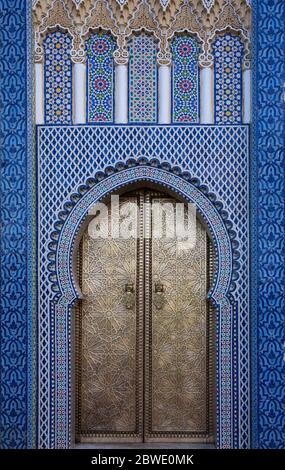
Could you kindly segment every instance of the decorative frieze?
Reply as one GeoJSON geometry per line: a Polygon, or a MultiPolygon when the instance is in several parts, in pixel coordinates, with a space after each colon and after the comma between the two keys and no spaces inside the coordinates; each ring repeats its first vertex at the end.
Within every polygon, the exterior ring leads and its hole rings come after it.
{"type": "Polygon", "coordinates": [[[33,3],[33,16],[36,41],[35,60],[40,62],[43,56],[41,47],[47,32],[58,28],[69,32],[72,38],[72,49],[71,53],[73,62],[85,62],[84,44],[91,31],[100,29],[111,32],[117,41],[118,49],[114,56],[117,63],[124,63],[127,58],[122,46],[130,35],[139,30],[151,31],[158,40],[159,44],[157,57],[159,64],[169,64],[171,60],[169,49],[169,42],[175,33],[181,32],[195,35],[201,44],[200,65],[207,67],[212,63],[211,47],[218,33],[230,31],[240,35],[244,43],[246,60],[249,61],[250,56],[251,7],[249,2],[245,0],[38,0],[33,3]]]}

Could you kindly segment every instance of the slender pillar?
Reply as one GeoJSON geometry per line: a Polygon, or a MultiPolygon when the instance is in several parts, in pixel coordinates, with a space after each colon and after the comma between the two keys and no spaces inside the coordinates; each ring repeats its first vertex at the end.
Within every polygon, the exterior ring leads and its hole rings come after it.
{"type": "Polygon", "coordinates": [[[251,121],[251,71],[250,69],[247,69],[243,70],[243,123],[248,125],[251,121]]]}
{"type": "Polygon", "coordinates": [[[38,124],[44,124],[44,82],[43,63],[35,63],[35,123],[38,124]]]}
{"type": "Polygon", "coordinates": [[[73,112],[73,116],[74,124],[82,124],[86,123],[86,63],[73,63],[73,103],[74,107],[73,112]]]}
{"type": "Polygon", "coordinates": [[[115,123],[128,123],[128,64],[116,64],[115,67],[115,123]]]}
{"type": "Polygon", "coordinates": [[[213,67],[201,67],[200,70],[200,122],[203,124],[214,124],[214,72],[213,67]]]}
{"type": "Polygon", "coordinates": [[[162,64],[164,65],[159,65],[159,82],[158,86],[159,98],[159,111],[158,122],[162,124],[166,124],[171,123],[171,65],[166,65],[162,64]]]}

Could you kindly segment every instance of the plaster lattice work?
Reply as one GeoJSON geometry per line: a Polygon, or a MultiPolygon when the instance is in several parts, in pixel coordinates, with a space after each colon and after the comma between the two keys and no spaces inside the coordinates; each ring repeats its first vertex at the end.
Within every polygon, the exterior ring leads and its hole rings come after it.
{"type": "Polygon", "coordinates": [[[248,66],[250,58],[251,8],[247,0],[217,0],[213,2],[202,0],[171,0],[167,1],[151,0],[87,0],[77,2],[70,0],[39,0],[33,4],[33,16],[36,42],[35,53],[35,61],[42,61],[42,44],[47,31],[57,27],[69,32],[72,37],[72,61],[77,62],[85,62],[84,42],[90,30],[100,28],[111,31],[117,41],[117,49],[114,57],[118,63],[127,61],[128,56],[126,46],[128,37],[138,30],[144,29],[153,32],[159,42],[158,63],[165,64],[172,62],[169,41],[175,33],[183,31],[195,35],[201,43],[200,65],[207,66],[213,64],[212,44],[218,32],[231,31],[237,33],[242,37],[245,49],[244,66],[248,66]]]}
{"type": "MultiPolygon", "coordinates": [[[[66,318],[65,314],[59,317],[55,316],[55,310],[56,295],[51,285],[56,281],[58,275],[52,266],[49,248],[59,237],[52,234],[55,220],[63,215],[62,207],[73,207],[68,202],[76,188],[83,188],[86,181],[91,181],[97,171],[103,175],[103,171],[108,172],[112,165],[124,165],[132,155],[130,167],[139,163],[141,155],[150,160],[154,157],[163,165],[163,174],[167,174],[167,169],[171,164],[177,173],[187,170],[199,181],[203,181],[203,192],[208,185],[210,199],[215,201],[216,195],[227,210],[221,212],[230,216],[229,232],[236,235],[238,242],[239,260],[233,260],[233,269],[239,271],[239,278],[234,275],[236,290],[230,295],[235,306],[229,316],[231,325],[222,347],[225,352],[227,364],[236,364],[225,369],[219,400],[222,407],[217,421],[223,423],[218,431],[221,446],[247,447],[249,436],[248,330],[248,267],[247,174],[247,126],[241,126],[58,126],[44,126],[39,128],[38,153],[41,199],[39,235],[41,276],[39,297],[40,307],[40,402],[39,443],[41,447],[50,446],[66,446],[69,438],[65,425],[69,411],[67,389],[68,377],[64,378],[67,372],[63,361],[59,375],[62,391],[60,402],[56,399],[57,413],[55,418],[50,407],[54,407],[49,387],[50,344],[46,339],[50,334],[50,325],[66,318]],[[231,335],[232,327],[240,339],[238,351],[231,335]],[[57,434],[53,435],[53,422],[56,418],[57,434]],[[231,404],[227,403],[225,396],[231,397],[231,404]],[[235,391],[230,390],[233,385],[235,391]]],[[[60,282],[65,290],[68,283],[66,279],[68,270],[62,270],[65,278],[60,282]]],[[[123,182],[123,174],[114,172],[119,184],[123,182]]],[[[70,222],[75,231],[78,218],[74,216],[70,222]]],[[[220,316],[224,322],[228,318],[226,313],[220,316]]],[[[69,348],[60,339],[61,348],[69,348]]],[[[145,170],[149,174],[154,170],[150,168],[145,170]]],[[[223,285],[228,277],[223,275],[223,285]]],[[[70,235],[63,242],[69,243],[70,235]]],[[[61,331],[59,323],[55,331],[61,331]]],[[[66,361],[65,351],[62,356],[66,361]]],[[[107,187],[110,180],[106,178],[107,187]]]]}

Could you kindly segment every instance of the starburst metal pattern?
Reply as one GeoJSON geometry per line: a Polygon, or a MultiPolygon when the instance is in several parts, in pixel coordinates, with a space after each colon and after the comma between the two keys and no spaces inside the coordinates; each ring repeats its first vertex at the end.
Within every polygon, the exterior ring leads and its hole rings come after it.
{"type": "MultiPolygon", "coordinates": [[[[113,238],[111,234],[111,223],[101,218],[101,223],[106,223],[107,238],[93,238],[86,232],[83,238],[82,259],[82,290],[83,298],[81,312],[81,343],[80,347],[81,353],[81,373],[79,399],[80,418],[79,431],[80,436],[107,432],[115,436],[136,434],[136,420],[139,419],[137,408],[138,398],[137,394],[138,378],[141,373],[138,366],[136,353],[137,343],[136,332],[138,327],[135,307],[130,309],[126,308],[124,296],[126,283],[133,282],[136,289],[136,276],[137,242],[136,238],[113,238]]],[[[120,211],[128,211],[131,203],[135,202],[135,198],[120,202],[120,211]]]]}

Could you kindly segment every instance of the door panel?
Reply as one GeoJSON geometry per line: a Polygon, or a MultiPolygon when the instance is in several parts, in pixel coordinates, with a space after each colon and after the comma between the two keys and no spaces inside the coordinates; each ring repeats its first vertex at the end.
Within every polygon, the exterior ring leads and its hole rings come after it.
{"type": "MultiPolygon", "coordinates": [[[[82,277],[81,282],[83,298],[80,323],[80,381],[78,389],[79,395],[79,441],[123,438],[142,440],[142,382],[143,378],[142,349],[142,332],[143,324],[140,320],[143,312],[139,312],[139,307],[136,295],[138,278],[143,276],[140,272],[140,248],[135,237],[130,239],[112,238],[111,234],[110,211],[108,220],[101,220],[101,226],[107,222],[108,238],[92,238],[92,229],[97,223],[95,216],[83,237],[82,256],[82,277]]],[[[130,203],[136,202],[136,198],[120,199],[120,210],[127,216],[130,203]]],[[[135,222],[135,231],[139,230],[139,225],[135,222]]]]}
{"type": "MultiPolygon", "coordinates": [[[[205,230],[197,219],[196,224],[196,243],[194,248],[188,247],[187,242],[183,245],[175,238],[156,238],[152,236],[146,249],[146,258],[150,260],[150,275],[146,282],[146,288],[149,292],[146,308],[146,321],[148,322],[146,342],[148,350],[146,361],[146,385],[148,389],[145,406],[146,420],[146,440],[161,440],[209,436],[208,396],[209,380],[207,343],[208,339],[207,274],[207,236],[205,230]]],[[[167,198],[152,198],[152,203],[161,202],[166,208],[166,215],[168,210],[175,207],[175,200],[167,198]]],[[[162,224],[163,228],[172,220],[165,217],[162,224]]]]}
{"type": "Polygon", "coordinates": [[[82,269],[81,282],[83,298],[77,317],[78,362],[77,381],[77,440],[82,442],[115,441],[194,441],[213,440],[213,414],[212,409],[214,357],[212,343],[213,323],[207,303],[207,292],[209,288],[209,239],[201,223],[196,219],[196,242],[194,247],[182,245],[175,236],[157,238],[157,224],[152,213],[153,204],[162,203],[166,209],[166,215],[162,220],[162,234],[171,219],[167,218],[168,210],[172,211],[177,200],[153,191],[140,190],[120,198],[120,220],[128,218],[132,203],[137,202],[139,207],[136,217],[132,216],[135,233],[133,238],[111,238],[110,210],[106,223],[109,237],[100,239],[92,237],[92,227],[98,227],[96,216],[82,238],[82,269]]]}

